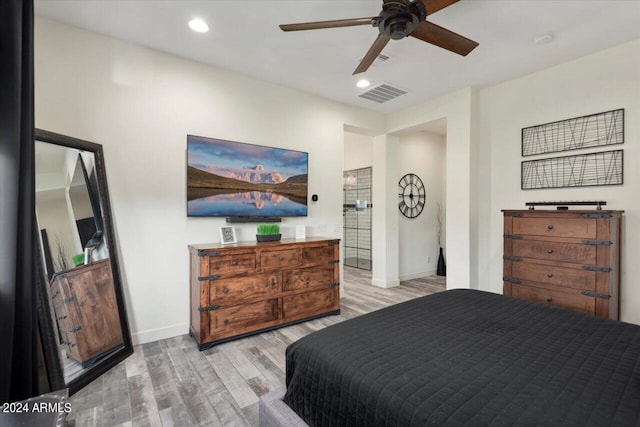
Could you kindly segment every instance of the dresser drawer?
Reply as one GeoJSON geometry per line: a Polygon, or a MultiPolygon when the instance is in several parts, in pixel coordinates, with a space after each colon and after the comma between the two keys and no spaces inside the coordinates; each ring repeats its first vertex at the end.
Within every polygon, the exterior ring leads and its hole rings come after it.
{"type": "Polygon", "coordinates": [[[533,240],[513,240],[512,245],[512,255],[520,257],[531,258],[563,262],[591,265],[596,265],[596,246],[592,245],[573,243],[549,242],[533,240]]]}
{"type": "Polygon", "coordinates": [[[560,267],[524,262],[514,262],[512,265],[512,274],[513,278],[523,280],[543,283],[557,286],[583,290],[595,291],[596,276],[596,272],[581,269],[560,267]]]}
{"type": "Polygon", "coordinates": [[[338,309],[337,305],[338,293],[336,289],[332,288],[329,289],[298,294],[283,297],[283,313],[284,319],[288,321],[324,313],[332,309],[338,309]]]}
{"type": "Polygon", "coordinates": [[[512,296],[535,302],[567,309],[578,311],[595,316],[595,309],[596,305],[594,297],[582,295],[580,291],[564,288],[565,290],[554,289],[516,284],[512,284],[512,296]]]}
{"type": "Polygon", "coordinates": [[[278,319],[278,299],[271,299],[252,303],[239,305],[227,308],[209,311],[209,325],[210,339],[215,339],[230,335],[240,334],[249,330],[259,329],[264,323],[266,327],[270,326],[270,323],[278,319]]]}
{"type": "Polygon", "coordinates": [[[300,253],[299,249],[289,249],[285,250],[262,251],[260,258],[260,263],[262,270],[272,270],[295,266],[300,264],[300,253]]]}
{"type": "Polygon", "coordinates": [[[302,249],[302,265],[305,266],[316,266],[314,265],[323,266],[329,265],[334,261],[339,261],[339,257],[336,253],[335,246],[323,246],[319,247],[308,247],[302,249]]]}
{"type": "Polygon", "coordinates": [[[246,273],[254,271],[256,266],[256,258],[254,253],[241,253],[237,254],[233,254],[217,256],[212,256],[208,257],[209,270],[209,274],[213,276],[228,277],[246,273]]]}
{"type": "Polygon", "coordinates": [[[273,274],[261,274],[263,275],[247,276],[216,280],[212,280],[202,286],[209,286],[209,305],[228,305],[233,304],[238,301],[249,301],[259,299],[269,298],[269,296],[279,292],[279,275],[273,274]]]}
{"type": "Polygon", "coordinates": [[[521,235],[556,236],[557,237],[570,237],[592,239],[596,238],[596,219],[576,219],[554,218],[521,218],[517,217],[513,219],[513,233],[521,235]]]}
{"type": "Polygon", "coordinates": [[[331,284],[338,281],[334,279],[334,267],[327,267],[329,268],[304,269],[291,271],[283,273],[283,291],[303,290],[315,288],[327,288],[331,284]]]}

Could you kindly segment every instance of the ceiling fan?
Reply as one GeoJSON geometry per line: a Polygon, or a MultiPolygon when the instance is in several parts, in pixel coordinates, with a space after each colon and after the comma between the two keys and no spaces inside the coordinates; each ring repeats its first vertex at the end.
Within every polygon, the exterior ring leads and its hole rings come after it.
{"type": "Polygon", "coordinates": [[[365,25],[369,24],[378,28],[379,34],[371,47],[353,73],[355,75],[366,71],[382,51],[390,39],[398,40],[410,36],[445,49],[463,56],[467,55],[479,44],[474,41],[428,21],[426,21],[426,17],[459,1],[460,0],[383,0],[382,11],[378,16],[373,17],[311,22],[279,25],[283,32],[318,29],[365,25]]]}

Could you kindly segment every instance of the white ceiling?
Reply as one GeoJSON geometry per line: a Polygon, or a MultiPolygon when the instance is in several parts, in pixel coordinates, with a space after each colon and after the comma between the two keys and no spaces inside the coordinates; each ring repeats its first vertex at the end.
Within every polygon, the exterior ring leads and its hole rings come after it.
{"type": "Polygon", "coordinates": [[[389,43],[383,52],[390,60],[375,64],[365,75],[375,85],[385,81],[410,92],[383,105],[356,97],[362,90],[355,87],[353,71],[377,35],[378,29],[367,26],[283,33],[277,24],[336,19],[376,16],[381,8],[381,0],[258,0],[160,1],[118,0],[105,1],[87,0],[35,0],[35,13],[41,16],[282,85],[310,92],[338,101],[386,113],[415,105],[437,96],[468,86],[483,87],[533,72],[635,39],[640,38],[640,0],[463,0],[430,16],[428,20],[474,40],[481,44],[468,57],[462,57],[410,37],[389,43]],[[211,29],[207,34],[194,33],[186,24],[193,17],[205,18],[211,29]],[[531,40],[547,32],[555,36],[554,42],[536,46],[531,40]]]}

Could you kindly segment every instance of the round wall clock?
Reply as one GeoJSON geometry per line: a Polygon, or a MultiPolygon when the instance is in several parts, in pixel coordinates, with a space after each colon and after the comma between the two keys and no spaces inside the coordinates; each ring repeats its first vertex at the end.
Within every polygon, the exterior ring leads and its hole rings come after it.
{"type": "Polygon", "coordinates": [[[419,177],[413,173],[409,173],[402,177],[399,182],[399,202],[398,206],[401,213],[408,218],[416,218],[422,211],[424,207],[426,198],[425,189],[424,185],[419,177]]]}

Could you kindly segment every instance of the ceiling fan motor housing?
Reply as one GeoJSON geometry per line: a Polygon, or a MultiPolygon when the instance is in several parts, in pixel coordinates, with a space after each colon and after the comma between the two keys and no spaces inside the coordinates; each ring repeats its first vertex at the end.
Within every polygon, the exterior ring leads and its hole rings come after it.
{"type": "Polygon", "coordinates": [[[426,19],[426,10],[421,0],[417,0],[407,4],[401,1],[389,1],[383,4],[383,9],[379,16],[375,18],[373,24],[378,27],[380,34],[387,36],[395,40],[401,39],[411,34],[418,24],[426,19]]]}

